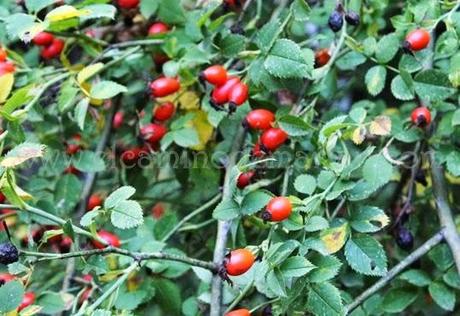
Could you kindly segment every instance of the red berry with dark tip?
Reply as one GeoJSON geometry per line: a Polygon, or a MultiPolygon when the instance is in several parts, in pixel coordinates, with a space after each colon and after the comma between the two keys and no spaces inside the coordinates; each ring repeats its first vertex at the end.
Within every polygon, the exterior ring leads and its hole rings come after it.
{"type": "Polygon", "coordinates": [[[173,103],[171,102],[166,102],[156,107],[153,114],[153,118],[158,121],[164,121],[168,120],[173,116],[175,111],[175,107],[173,103]]]}
{"type": "Polygon", "coordinates": [[[151,143],[155,143],[161,140],[166,133],[168,129],[164,126],[159,124],[151,123],[150,124],[144,125],[140,130],[140,134],[144,140],[149,142],[151,143]]]}
{"type": "MultiPolygon", "coordinates": [[[[104,230],[102,230],[97,233],[100,238],[108,243],[108,245],[115,247],[120,247],[121,245],[120,239],[114,234],[104,230]]],[[[107,246],[95,240],[91,241],[95,247],[99,249],[103,249],[107,246]]]]}
{"type": "Polygon", "coordinates": [[[242,248],[244,249],[238,249],[231,251],[229,255],[225,258],[224,265],[227,274],[233,276],[237,276],[243,274],[249,270],[252,266],[254,264],[255,258],[253,254],[250,250],[242,248]]]}
{"type": "Polygon", "coordinates": [[[12,275],[8,273],[0,273],[0,286],[8,282],[15,280],[15,277],[12,275]]]}
{"type": "Polygon", "coordinates": [[[246,102],[248,98],[248,92],[249,90],[247,85],[241,82],[240,82],[236,84],[235,84],[230,91],[229,96],[229,100],[230,104],[235,104],[233,105],[239,106],[246,102]]]}
{"type": "Polygon", "coordinates": [[[412,122],[417,126],[422,127],[429,125],[431,122],[431,114],[428,108],[422,106],[417,108],[412,111],[411,118],[412,122]]]}
{"type": "Polygon", "coordinates": [[[416,29],[409,33],[406,37],[404,44],[404,48],[408,49],[412,51],[418,51],[426,48],[428,45],[430,41],[431,37],[430,33],[426,30],[424,29],[416,29]]]}
{"type": "Polygon", "coordinates": [[[323,66],[326,65],[329,61],[331,57],[330,53],[328,48],[323,48],[325,49],[321,49],[315,52],[315,68],[318,68],[323,66]]]}
{"type": "Polygon", "coordinates": [[[290,215],[292,211],[292,205],[288,198],[284,197],[275,197],[270,200],[263,215],[262,215],[265,220],[273,221],[278,222],[287,219],[290,215]]]}
{"type": "Polygon", "coordinates": [[[275,117],[274,113],[268,110],[264,109],[255,109],[257,110],[253,110],[247,114],[246,119],[245,119],[248,126],[249,127],[253,129],[265,130],[272,127],[272,125],[275,121],[275,117]]]}
{"type": "Polygon", "coordinates": [[[149,27],[148,34],[151,36],[163,34],[167,33],[170,29],[169,28],[165,23],[161,22],[155,22],[149,27]]]}
{"type": "Polygon", "coordinates": [[[240,79],[237,77],[229,77],[227,81],[221,86],[215,88],[212,92],[211,97],[211,101],[219,105],[227,103],[229,100],[229,96],[230,92],[234,86],[240,82],[240,79]]]}
{"type": "Polygon", "coordinates": [[[270,128],[266,130],[265,130],[260,139],[261,143],[265,149],[272,151],[277,149],[282,145],[284,144],[288,137],[287,133],[282,130],[283,129],[277,128],[270,128]]]}
{"type": "Polygon", "coordinates": [[[200,75],[202,79],[208,82],[213,85],[217,86],[221,86],[225,84],[227,81],[227,72],[225,68],[223,66],[219,65],[214,65],[205,69],[200,75]]]}
{"type": "Polygon", "coordinates": [[[162,77],[157,79],[150,83],[150,85],[151,93],[153,97],[163,97],[167,96],[176,92],[180,89],[180,85],[179,81],[175,78],[166,77],[162,77]]]}
{"type": "Polygon", "coordinates": [[[50,33],[46,32],[40,32],[33,38],[33,42],[35,45],[42,46],[47,46],[51,45],[54,39],[54,35],[50,33]]]}
{"type": "Polygon", "coordinates": [[[237,180],[237,186],[239,189],[243,189],[250,184],[252,180],[255,175],[255,171],[251,170],[251,171],[244,172],[240,174],[237,180]]]}

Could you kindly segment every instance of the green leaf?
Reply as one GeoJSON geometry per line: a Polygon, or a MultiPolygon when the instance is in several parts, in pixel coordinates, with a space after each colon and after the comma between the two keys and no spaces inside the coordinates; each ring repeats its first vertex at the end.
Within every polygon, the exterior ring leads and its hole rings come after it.
{"type": "Polygon", "coordinates": [[[106,4],[95,4],[93,5],[86,6],[82,9],[86,11],[89,13],[79,17],[82,22],[92,19],[97,19],[106,18],[114,20],[116,12],[116,8],[112,5],[106,4]]]}
{"type": "Polygon", "coordinates": [[[457,177],[459,177],[460,175],[460,152],[456,151],[452,151],[447,157],[446,163],[447,169],[451,174],[457,177]]]}
{"type": "Polygon", "coordinates": [[[177,284],[169,280],[161,278],[153,278],[152,282],[155,288],[156,297],[155,301],[161,306],[164,311],[166,315],[177,316],[181,315],[181,302],[182,302],[180,289],[177,284]]]}
{"type": "Polygon", "coordinates": [[[122,201],[115,206],[112,210],[111,217],[111,221],[114,226],[121,229],[128,229],[136,227],[143,223],[143,214],[142,209],[140,205],[137,201],[128,200],[126,201],[122,201]]]}
{"type": "Polygon", "coordinates": [[[96,218],[99,214],[101,214],[100,210],[95,210],[93,211],[89,211],[84,214],[80,220],[80,225],[84,227],[88,227],[92,224],[93,224],[96,218]]]}
{"type": "Polygon", "coordinates": [[[385,83],[387,72],[385,67],[379,65],[373,67],[368,70],[365,76],[365,82],[369,93],[374,96],[378,95],[383,89],[385,85],[385,83]]]}
{"type": "Polygon", "coordinates": [[[22,13],[15,13],[17,14],[8,15],[4,20],[6,23],[6,27],[8,34],[11,39],[14,39],[18,38],[24,41],[30,41],[32,36],[33,35],[43,30],[44,29],[44,25],[35,22],[35,18],[33,16],[22,13]]]}
{"type": "Polygon", "coordinates": [[[383,210],[377,207],[369,206],[362,206],[357,212],[353,214],[351,221],[351,227],[357,231],[363,233],[367,233],[376,232],[387,226],[390,220],[383,210]]]}
{"type": "Polygon", "coordinates": [[[67,308],[66,307],[65,303],[61,294],[57,293],[48,292],[43,295],[41,295],[37,303],[43,308],[39,312],[48,315],[53,315],[61,312],[65,310],[67,308]]]}
{"type": "Polygon", "coordinates": [[[455,266],[454,266],[448,270],[443,276],[443,281],[450,286],[457,289],[460,289],[460,277],[457,271],[455,266]]]}
{"type": "Polygon", "coordinates": [[[342,172],[342,178],[346,178],[350,177],[353,172],[361,167],[369,156],[372,154],[375,149],[375,147],[373,146],[369,146],[362,152],[355,156],[351,163],[344,168],[342,172]]]}
{"type": "Polygon", "coordinates": [[[235,218],[239,216],[239,208],[238,204],[234,201],[230,199],[231,200],[224,200],[219,203],[216,207],[213,212],[213,218],[220,220],[230,220],[235,218]]]}
{"type": "Polygon", "coordinates": [[[129,291],[126,284],[123,284],[118,290],[118,294],[114,303],[117,309],[130,310],[130,311],[134,310],[142,303],[144,298],[147,296],[147,292],[139,289],[129,291]]]}
{"type": "Polygon", "coordinates": [[[418,295],[417,292],[409,289],[404,289],[399,288],[391,290],[386,294],[382,303],[383,309],[385,312],[392,313],[399,313],[403,312],[406,308],[416,300],[418,295]]]}
{"type": "Polygon", "coordinates": [[[35,12],[37,12],[48,6],[49,6],[55,3],[55,0],[26,0],[25,3],[27,10],[32,13],[35,12]]]}
{"type": "Polygon", "coordinates": [[[437,281],[430,284],[428,289],[430,294],[435,302],[442,308],[449,311],[453,311],[456,303],[455,293],[445,285],[441,282],[437,281]]]}
{"type": "MultiPolygon", "coordinates": [[[[63,84],[58,97],[58,107],[61,113],[65,112],[71,108],[75,103],[76,101],[76,97],[79,91],[80,90],[76,88],[74,84],[74,79],[72,78],[63,83],[63,84]]],[[[79,124],[81,128],[85,124],[79,124]]],[[[86,109],[84,113],[86,117],[86,109]]],[[[78,117],[78,115],[75,116],[78,117]]]]}
{"type": "Polygon", "coordinates": [[[446,74],[438,70],[429,69],[421,72],[416,75],[414,79],[414,84],[415,92],[419,95],[422,100],[429,102],[441,101],[453,95],[457,91],[452,86],[446,74]]]}
{"type": "Polygon", "coordinates": [[[347,53],[338,59],[336,63],[337,67],[342,70],[353,70],[358,66],[366,62],[366,56],[360,53],[353,51],[347,53]]]}
{"type": "Polygon", "coordinates": [[[158,20],[162,21],[168,24],[182,24],[185,20],[185,13],[183,8],[179,0],[161,0],[157,14],[158,14],[158,20]]]}
{"type": "Polygon", "coordinates": [[[428,254],[428,255],[431,260],[436,266],[439,270],[445,271],[450,268],[450,267],[453,263],[453,257],[451,252],[449,248],[446,244],[440,244],[432,249],[428,254]]]}
{"type": "Polygon", "coordinates": [[[460,109],[457,109],[454,113],[452,119],[452,126],[456,126],[460,125],[460,109]]]}
{"type": "Polygon", "coordinates": [[[310,282],[317,283],[321,283],[328,280],[332,279],[338,274],[342,264],[339,259],[333,256],[323,256],[318,254],[311,258],[311,262],[316,268],[309,274],[308,278],[310,282]]]}
{"type": "Polygon", "coordinates": [[[310,195],[315,191],[317,183],[316,184],[316,180],[313,176],[306,174],[302,174],[304,175],[300,175],[295,179],[294,183],[294,187],[298,192],[310,195]]]}
{"type": "Polygon", "coordinates": [[[393,168],[391,164],[385,159],[383,155],[379,154],[375,154],[377,155],[370,156],[366,161],[363,166],[363,178],[373,187],[379,187],[387,183],[391,179],[393,172],[393,168]]]}
{"type": "Polygon", "coordinates": [[[295,257],[291,257],[284,261],[280,268],[282,273],[284,277],[300,277],[306,274],[316,267],[315,266],[305,258],[301,256],[293,256],[295,257]]]}
{"type": "Polygon", "coordinates": [[[295,20],[298,21],[305,21],[309,20],[310,12],[311,14],[311,9],[308,4],[305,0],[296,0],[292,3],[291,7],[291,11],[295,20]]]}
{"type": "Polygon", "coordinates": [[[185,128],[173,131],[173,139],[176,144],[182,147],[190,147],[198,145],[200,141],[199,138],[197,131],[193,128],[189,127],[191,128],[185,128]]]}
{"type": "Polygon", "coordinates": [[[83,172],[99,172],[105,170],[106,166],[104,160],[97,153],[90,151],[85,150],[77,153],[72,159],[73,166],[77,169],[83,172]]]}
{"type": "Polygon", "coordinates": [[[387,270],[387,260],[384,249],[380,243],[370,236],[362,234],[358,234],[349,239],[345,247],[345,256],[350,267],[354,270],[365,275],[378,276],[382,276],[386,274],[387,270]]]}
{"type": "Polygon", "coordinates": [[[84,126],[87,112],[89,105],[89,99],[87,98],[85,98],[81,100],[80,101],[75,108],[75,118],[80,129],[83,130],[84,130],[84,126]]]}
{"type": "Polygon", "coordinates": [[[72,174],[66,174],[59,178],[56,184],[55,191],[55,200],[56,204],[61,206],[64,210],[69,210],[76,206],[76,205],[80,199],[80,195],[82,188],[82,184],[76,176],[72,174]]]}
{"type": "Polygon", "coordinates": [[[264,25],[257,33],[256,39],[256,43],[259,48],[263,53],[267,53],[271,49],[270,45],[275,39],[278,33],[281,26],[280,22],[278,21],[273,21],[275,22],[270,22],[264,25]]]}
{"type": "Polygon", "coordinates": [[[304,136],[310,133],[311,129],[307,123],[299,117],[291,115],[287,115],[280,117],[277,121],[281,129],[285,131],[289,136],[304,136]]]}
{"type": "Polygon", "coordinates": [[[309,287],[308,296],[307,307],[309,311],[315,315],[322,316],[329,316],[342,315],[344,314],[344,310],[339,290],[334,286],[329,283],[326,282],[322,283],[317,283],[313,284],[309,287]]]}
{"type": "Polygon", "coordinates": [[[265,260],[271,264],[272,266],[276,266],[278,265],[285,260],[296,250],[299,245],[297,241],[293,240],[288,240],[284,242],[279,242],[271,245],[269,249],[266,253],[265,260]]]}
{"type": "Polygon", "coordinates": [[[241,213],[246,215],[250,215],[264,208],[268,203],[271,200],[272,196],[265,191],[261,190],[256,190],[258,191],[253,191],[246,195],[243,200],[241,204],[241,213]]]}
{"type": "Polygon", "coordinates": [[[425,271],[421,270],[411,269],[401,274],[399,278],[408,282],[411,284],[416,285],[414,286],[422,287],[430,285],[431,281],[431,280],[429,276],[425,271]]]}
{"type": "Polygon", "coordinates": [[[222,55],[226,57],[234,57],[245,48],[246,43],[246,39],[247,38],[242,35],[236,34],[229,34],[226,36],[220,41],[219,46],[221,49],[222,55]]]}
{"type": "Polygon", "coordinates": [[[412,91],[400,75],[396,75],[398,76],[394,77],[391,83],[391,89],[392,93],[397,99],[405,101],[414,99],[414,94],[412,91]]]}
{"type": "Polygon", "coordinates": [[[273,270],[269,271],[266,277],[266,285],[270,290],[272,292],[276,294],[276,296],[285,297],[286,297],[286,287],[284,279],[282,275],[276,270],[273,270]]]}
{"type": "Polygon", "coordinates": [[[329,226],[329,222],[324,218],[320,216],[316,216],[316,215],[308,219],[308,220],[304,228],[307,232],[313,232],[323,230],[328,228],[329,226]]]}
{"type": "Polygon", "coordinates": [[[299,45],[288,39],[278,39],[275,43],[264,63],[265,69],[273,76],[281,78],[307,78],[313,67],[314,60],[313,53],[304,55],[299,45]]]}
{"type": "Polygon", "coordinates": [[[19,281],[10,281],[0,287],[0,313],[6,313],[15,309],[19,306],[22,301],[24,294],[24,289],[23,284],[19,281]]]}
{"type": "Polygon", "coordinates": [[[128,91],[126,87],[115,82],[111,81],[101,81],[92,86],[91,91],[91,97],[97,99],[108,99],[113,97],[121,93],[125,93],[128,91]]]}
{"type": "Polygon", "coordinates": [[[151,17],[157,10],[159,5],[158,1],[145,0],[141,0],[140,7],[140,11],[143,16],[147,19],[151,17]]]}
{"type": "Polygon", "coordinates": [[[123,186],[114,191],[105,199],[104,204],[104,208],[109,209],[116,207],[120,202],[127,200],[132,196],[135,194],[136,190],[134,187],[128,186],[123,186]]]}
{"type": "Polygon", "coordinates": [[[376,59],[377,59],[379,63],[387,63],[392,60],[398,51],[400,47],[400,43],[398,37],[393,33],[392,33],[382,37],[377,44],[376,53],[376,59]]]}

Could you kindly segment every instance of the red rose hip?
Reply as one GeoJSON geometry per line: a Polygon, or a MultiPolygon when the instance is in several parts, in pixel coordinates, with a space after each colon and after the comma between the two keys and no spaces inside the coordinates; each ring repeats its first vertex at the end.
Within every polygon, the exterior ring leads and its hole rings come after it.
{"type": "Polygon", "coordinates": [[[272,151],[275,150],[285,143],[288,137],[287,133],[282,130],[283,129],[277,128],[269,128],[262,134],[260,139],[261,143],[265,149],[272,151]]]}
{"type": "Polygon", "coordinates": [[[224,315],[227,316],[249,316],[251,315],[249,310],[247,309],[239,309],[230,312],[224,315]]]}
{"type": "Polygon", "coordinates": [[[148,34],[152,36],[154,35],[158,35],[167,33],[169,30],[169,28],[165,23],[161,22],[154,22],[150,27],[148,31],[148,34]]]}
{"type": "Polygon", "coordinates": [[[412,111],[411,118],[412,122],[417,126],[422,127],[429,125],[431,122],[431,114],[428,108],[422,106],[417,108],[412,111]]]}
{"type": "Polygon", "coordinates": [[[46,32],[40,32],[33,38],[33,42],[35,45],[42,46],[47,46],[51,45],[54,39],[54,35],[50,33],[46,32]]]}
{"type": "Polygon", "coordinates": [[[237,249],[230,252],[227,256],[224,262],[224,266],[227,274],[233,276],[237,276],[243,274],[249,270],[252,266],[254,264],[255,258],[252,252],[247,249],[237,249]]]}
{"type": "Polygon", "coordinates": [[[247,126],[253,129],[265,130],[272,127],[272,125],[275,121],[275,117],[274,113],[268,110],[262,109],[256,109],[248,113],[245,119],[247,126]]]}
{"type": "Polygon", "coordinates": [[[153,97],[163,97],[167,96],[176,92],[180,89],[180,84],[178,80],[174,78],[166,77],[162,77],[153,81],[150,85],[151,93],[153,97]]]}
{"type": "Polygon", "coordinates": [[[426,48],[428,45],[430,41],[431,37],[430,33],[426,30],[424,29],[416,29],[409,33],[406,37],[405,41],[403,45],[406,49],[413,51],[418,51],[426,48]]]}
{"type": "Polygon", "coordinates": [[[263,220],[278,222],[287,219],[290,215],[292,211],[292,205],[288,198],[284,197],[275,197],[270,200],[266,208],[266,211],[262,214],[263,220]]]}
{"type": "Polygon", "coordinates": [[[224,85],[227,81],[227,72],[225,68],[223,66],[219,65],[214,65],[205,69],[200,75],[200,79],[204,80],[215,86],[220,86],[224,85]]]}
{"type": "Polygon", "coordinates": [[[170,119],[173,115],[175,111],[175,107],[173,103],[171,102],[165,102],[157,107],[154,111],[153,118],[158,121],[165,121],[170,119]]]}
{"type": "MultiPolygon", "coordinates": [[[[114,234],[104,230],[102,230],[97,233],[100,238],[108,243],[108,245],[115,247],[120,247],[121,243],[119,238],[114,234]]],[[[99,249],[103,249],[107,246],[95,240],[91,241],[95,247],[99,249]]]]}

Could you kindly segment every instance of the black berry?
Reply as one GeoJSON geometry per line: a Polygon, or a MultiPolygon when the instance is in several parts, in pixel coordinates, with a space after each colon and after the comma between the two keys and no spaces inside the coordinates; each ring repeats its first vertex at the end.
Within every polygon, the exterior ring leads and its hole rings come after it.
{"type": "Polygon", "coordinates": [[[352,11],[348,11],[346,15],[345,16],[345,20],[346,20],[348,24],[355,26],[359,25],[360,21],[360,17],[356,12],[352,11]]]}
{"type": "Polygon", "coordinates": [[[414,239],[412,234],[408,229],[404,227],[400,227],[397,232],[396,241],[397,245],[402,249],[407,251],[412,249],[414,244],[414,239]]]}
{"type": "Polygon", "coordinates": [[[19,254],[17,248],[11,243],[9,242],[5,242],[7,243],[1,243],[0,246],[0,264],[2,264],[7,265],[18,261],[19,254]]]}
{"type": "Polygon", "coordinates": [[[328,24],[331,29],[333,32],[337,32],[340,31],[343,26],[343,13],[336,10],[334,10],[329,17],[328,24]]]}

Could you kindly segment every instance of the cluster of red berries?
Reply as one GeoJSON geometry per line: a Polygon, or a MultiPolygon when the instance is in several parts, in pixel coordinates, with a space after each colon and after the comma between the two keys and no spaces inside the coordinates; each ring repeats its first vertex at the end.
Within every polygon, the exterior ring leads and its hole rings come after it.
{"type": "Polygon", "coordinates": [[[15,67],[13,63],[7,60],[7,51],[0,47],[0,76],[1,76],[8,73],[14,73],[15,71],[15,67]]]}
{"type": "MultiPolygon", "coordinates": [[[[47,244],[53,249],[60,253],[66,253],[70,251],[73,241],[69,236],[61,235],[57,235],[51,237],[47,239],[47,244]]],[[[33,242],[38,243],[40,242],[47,231],[58,230],[59,228],[58,226],[46,225],[47,226],[42,226],[32,229],[30,234],[33,242]]],[[[29,242],[28,236],[24,236],[21,241],[22,245],[27,246],[29,242]]]]}
{"type": "Polygon", "coordinates": [[[42,46],[41,57],[46,60],[52,59],[58,57],[61,53],[64,47],[64,41],[60,39],[55,38],[53,34],[46,32],[39,32],[33,39],[34,44],[38,46],[42,46]]]}
{"type": "MultiPolygon", "coordinates": [[[[17,310],[20,311],[31,305],[35,302],[35,293],[30,291],[25,293],[21,302],[17,310]]],[[[12,275],[8,273],[0,273],[0,286],[8,282],[16,280],[16,278],[12,275]]]]}
{"type": "Polygon", "coordinates": [[[218,110],[224,110],[223,106],[228,103],[229,107],[228,111],[232,113],[236,108],[244,103],[248,100],[249,90],[248,86],[242,82],[240,78],[236,76],[229,76],[226,69],[220,65],[214,65],[205,69],[200,75],[200,80],[202,83],[207,82],[215,87],[214,88],[211,93],[211,98],[210,102],[213,107],[218,110]]]}
{"type": "Polygon", "coordinates": [[[259,158],[264,156],[276,150],[285,143],[288,138],[288,136],[286,132],[280,128],[274,127],[273,126],[275,122],[275,117],[274,113],[268,110],[262,109],[256,109],[248,113],[243,124],[246,127],[250,128],[254,130],[258,130],[263,131],[260,136],[259,140],[254,147],[252,151],[252,156],[259,158]]]}

